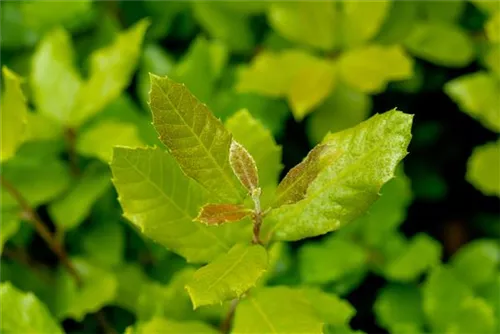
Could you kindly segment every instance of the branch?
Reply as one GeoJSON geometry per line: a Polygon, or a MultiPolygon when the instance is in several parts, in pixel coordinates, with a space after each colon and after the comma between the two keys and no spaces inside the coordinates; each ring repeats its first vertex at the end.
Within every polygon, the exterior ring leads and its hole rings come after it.
{"type": "Polygon", "coordinates": [[[56,255],[69,272],[74,278],[79,286],[82,282],[81,278],[70,261],[64,249],[58,241],[53,236],[34,209],[30,205],[20,192],[8,181],[4,177],[3,175],[0,175],[0,183],[11,195],[19,204],[23,211],[23,218],[29,221],[48,246],[56,255]]]}
{"type": "Polygon", "coordinates": [[[69,128],[65,131],[65,135],[68,147],[68,155],[70,166],[71,171],[74,177],[80,175],[80,170],[78,164],[78,156],[76,153],[76,133],[74,129],[70,128],[69,128]]]}
{"type": "Polygon", "coordinates": [[[220,327],[220,331],[224,334],[228,334],[231,328],[232,320],[233,320],[236,309],[237,306],[239,302],[238,298],[234,299],[233,299],[231,303],[230,308],[225,318],[221,324],[220,327]]]}
{"type": "Polygon", "coordinates": [[[262,246],[262,242],[260,238],[260,231],[263,219],[263,214],[261,209],[260,200],[261,190],[262,189],[258,188],[252,192],[251,196],[254,203],[254,212],[252,216],[253,218],[253,238],[252,242],[255,244],[261,244],[262,246]]]}

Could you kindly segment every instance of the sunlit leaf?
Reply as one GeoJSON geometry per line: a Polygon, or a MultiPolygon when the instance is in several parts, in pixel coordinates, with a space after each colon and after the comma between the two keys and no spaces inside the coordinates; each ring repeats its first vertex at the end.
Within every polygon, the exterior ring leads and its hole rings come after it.
{"type": "Polygon", "coordinates": [[[487,195],[500,197],[500,163],[498,157],[500,154],[500,141],[489,143],[482,146],[476,147],[468,161],[466,179],[478,189],[487,195]]]}
{"type": "Polygon", "coordinates": [[[23,293],[11,285],[11,283],[2,283],[0,286],[0,298],[2,302],[0,326],[1,331],[7,333],[53,333],[55,334],[64,333],[62,329],[49,312],[46,306],[32,293],[23,293]]]}
{"type": "Polygon", "coordinates": [[[496,132],[500,132],[500,114],[499,110],[500,100],[500,83],[492,74],[482,71],[473,73],[465,75],[449,81],[444,87],[444,91],[459,105],[460,109],[472,117],[476,119],[489,129],[496,132]]]}
{"type": "Polygon", "coordinates": [[[413,55],[433,63],[437,65],[451,67],[463,67],[469,64],[473,60],[475,53],[471,39],[466,33],[457,26],[442,22],[430,22],[424,23],[422,22],[415,25],[413,29],[404,42],[404,44],[413,55]]]}
{"type": "Polygon", "coordinates": [[[275,223],[273,228],[275,237],[281,240],[296,240],[323,234],[336,229],[365,213],[371,204],[378,198],[380,189],[384,183],[393,177],[396,166],[407,153],[407,149],[411,136],[412,116],[393,110],[386,113],[375,116],[353,128],[326,136],[323,142],[324,146],[329,147],[327,151],[340,152],[334,161],[321,171],[308,187],[305,198],[296,203],[282,206],[272,211],[270,215],[275,223]]]}
{"type": "Polygon", "coordinates": [[[28,111],[25,98],[21,89],[21,78],[4,66],[2,67],[3,89],[1,100],[1,150],[0,161],[4,161],[14,156],[18,148],[23,142],[25,135],[28,111]]]}
{"type": "Polygon", "coordinates": [[[229,149],[231,142],[231,135],[223,126],[220,120],[216,119],[206,105],[201,103],[183,84],[176,83],[167,77],[160,78],[151,74],[151,82],[150,103],[153,116],[153,124],[160,136],[160,140],[167,146],[186,175],[196,180],[215,196],[230,202],[235,202],[242,198],[243,189],[234,175],[229,164],[229,149]]]}
{"type": "Polygon", "coordinates": [[[389,46],[369,45],[359,48],[353,49],[342,54],[339,59],[337,67],[341,78],[346,84],[362,92],[369,93],[377,93],[382,91],[386,88],[389,81],[402,80],[410,78],[413,74],[413,61],[400,46],[389,46]]]}
{"type": "Polygon", "coordinates": [[[191,298],[194,308],[205,305],[220,303],[228,299],[238,298],[248,290],[255,285],[260,276],[267,270],[268,262],[266,250],[260,245],[251,245],[238,244],[231,249],[228,253],[220,256],[204,267],[196,271],[191,281],[187,283],[186,288],[191,298]]]}
{"type": "Polygon", "coordinates": [[[167,319],[163,318],[155,318],[147,322],[139,323],[132,328],[131,328],[126,331],[126,334],[150,334],[154,333],[171,334],[215,334],[219,333],[216,329],[212,327],[207,324],[197,321],[189,321],[181,322],[167,319]]]}
{"type": "Polygon", "coordinates": [[[174,158],[159,148],[151,149],[137,149],[115,148],[111,165],[114,181],[125,216],[147,236],[185,257],[189,262],[208,262],[216,256],[226,252],[242,237],[249,241],[251,236],[245,232],[244,226],[237,224],[228,224],[215,228],[192,221],[197,215],[201,206],[207,202],[206,192],[195,182],[186,177],[178,166],[174,158]]]}

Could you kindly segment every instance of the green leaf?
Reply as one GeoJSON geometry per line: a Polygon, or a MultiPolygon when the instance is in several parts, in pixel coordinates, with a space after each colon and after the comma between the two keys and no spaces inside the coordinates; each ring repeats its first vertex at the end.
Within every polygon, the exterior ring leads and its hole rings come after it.
{"type": "Polygon", "coordinates": [[[407,210],[412,200],[411,186],[409,178],[405,175],[402,168],[398,168],[396,172],[396,177],[384,185],[381,190],[381,197],[373,204],[365,215],[356,220],[353,224],[358,225],[359,233],[364,244],[374,247],[379,246],[387,242],[387,236],[398,228],[404,221],[407,215],[407,210]]]}
{"type": "Polygon", "coordinates": [[[256,190],[259,189],[259,197],[260,195],[259,180],[257,167],[254,159],[244,146],[240,144],[234,140],[232,140],[230,147],[229,159],[230,165],[234,173],[237,177],[243,186],[247,189],[248,193],[253,197],[256,190]]]}
{"type": "Polygon", "coordinates": [[[62,124],[69,124],[72,111],[77,107],[76,100],[82,85],[82,80],[74,65],[74,53],[70,35],[65,30],[58,28],[46,34],[37,47],[33,55],[31,67],[30,85],[37,111],[57,121],[62,124]]]}
{"type": "Polygon", "coordinates": [[[266,195],[266,188],[273,190],[277,183],[282,167],[281,161],[282,149],[275,141],[269,130],[265,128],[261,122],[257,120],[245,109],[237,112],[225,122],[225,126],[232,135],[234,139],[243,145],[254,158],[258,171],[258,176],[260,184],[263,189],[263,194],[266,195]]]}
{"type": "Polygon", "coordinates": [[[76,143],[76,148],[77,152],[86,157],[94,157],[106,163],[111,161],[113,149],[114,146],[122,146],[133,147],[142,146],[142,142],[139,136],[138,129],[134,124],[115,121],[113,120],[107,120],[98,123],[82,132],[79,136],[76,143]]]}
{"type": "Polygon", "coordinates": [[[124,211],[124,215],[147,236],[185,257],[190,262],[208,262],[216,256],[229,250],[233,244],[242,239],[251,240],[250,231],[240,224],[227,224],[214,229],[192,221],[197,215],[201,206],[207,202],[206,193],[197,183],[186,177],[175,161],[169,154],[158,148],[152,149],[129,149],[116,147],[114,151],[113,160],[111,164],[115,186],[119,195],[119,200],[124,211]]]}
{"type": "Polygon", "coordinates": [[[76,228],[87,218],[91,211],[92,206],[97,200],[110,186],[110,177],[108,169],[98,164],[93,164],[86,169],[81,177],[73,185],[66,194],[49,205],[48,210],[51,217],[57,226],[65,230],[76,228]]]}
{"type": "Polygon", "coordinates": [[[465,75],[449,81],[444,87],[444,91],[448,95],[459,105],[460,109],[480,122],[484,126],[489,129],[496,132],[500,132],[500,113],[498,113],[498,106],[500,103],[500,84],[495,76],[489,73],[482,71],[465,75]]]}
{"type": "Polygon", "coordinates": [[[132,330],[127,330],[125,334],[149,334],[153,333],[172,334],[190,334],[194,333],[199,334],[215,334],[219,333],[217,330],[206,324],[198,321],[194,321],[180,322],[163,318],[156,318],[144,323],[140,323],[134,326],[132,330]]]}
{"type": "Polygon", "coordinates": [[[25,135],[28,111],[25,98],[21,88],[22,79],[6,67],[2,66],[3,85],[4,87],[1,102],[1,148],[0,161],[5,161],[14,156],[18,148],[23,142],[25,135]]]}
{"type": "Polygon", "coordinates": [[[460,310],[457,316],[452,323],[449,324],[447,331],[451,333],[495,333],[494,329],[496,320],[492,309],[483,299],[477,298],[472,298],[465,301],[461,305],[460,310]]]}
{"type": "Polygon", "coordinates": [[[487,37],[491,42],[496,43],[500,42],[500,10],[494,14],[486,23],[485,25],[485,29],[487,37]]]}
{"type": "Polygon", "coordinates": [[[0,256],[2,252],[5,244],[11,237],[13,237],[17,233],[20,228],[21,221],[17,214],[12,212],[4,212],[3,209],[0,213],[1,222],[0,227],[1,225],[0,232],[0,256]]]}
{"type": "Polygon", "coordinates": [[[82,238],[82,245],[87,257],[97,264],[104,266],[102,267],[111,268],[116,267],[122,263],[124,259],[125,247],[125,234],[123,228],[122,223],[118,221],[101,221],[94,224],[82,238]]]}
{"type": "Polygon", "coordinates": [[[418,12],[420,3],[416,1],[392,1],[388,12],[386,18],[381,26],[377,35],[374,40],[378,43],[386,45],[401,43],[411,31],[418,19],[418,12]]]}
{"type": "Polygon", "coordinates": [[[245,208],[243,205],[227,204],[206,204],[201,208],[199,213],[195,220],[201,223],[208,225],[218,225],[230,222],[237,222],[241,220],[247,216],[251,215],[252,211],[253,210],[245,208]]]}
{"type": "MultiPolygon", "coordinates": [[[[15,158],[2,165],[2,175],[17,189],[30,205],[34,207],[49,202],[63,193],[71,183],[71,177],[68,168],[62,161],[46,157],[43,161],[27,158],[19,155],[15,158]]],[[[9,208],[18,207],[17,201],[2,187],[1,197],[2,209],[9,208]]]]}
{"type": "MultiPolygon", "coordinates": [[[[301,120],[316,107],[327,97],[334,87],[336,79],[335,67],[331,61],[316,57],[304,51],[297,49],[292,49],[280,52],[263,51],[259,53],[248,67],[241,67],[236,88],[238,92],[251,92],[273,97],[286,97],[291,105],[293,114],[296,120],[301,120]]],[[[292,3],[282,3],[286,5],[292,5],[292,3]]]]}
{"type": "Polygon", "coordinates": [[[362,268],[366,265],[368,258],[368,254],[364,249],[353,242],[348,240],[344,240],[340,238],[333,238],[322,243],[308,243],[299,249],[298,257],[300,276],[304,283],[321,284],[336,281],[362,268]],[[349,254],[349,256],[334,256],[331,254],[349,254]]]}
{"type": "Polygon", "coordinates": [[[413,76],[413,61],[400,46],[390,46],[369,45],[344,52],[339,58],[337,66],[341,79],[348,85],[364,93],[379,93],[385,90],[389,81],[401,80],[408,79],[413,76]]]}
{"type": "Polygon", "coordinates": [[[413,29],[404,42],[405,47],[414,55],[437,65],[449,67],[464,67],[471,63],[475,55],[473,44],[469,36],[457,26],[448,23],[440,22],[422,22],[415,25],[413,29]]]}
{"type": "Polygon", "coordinates": [[[255,43],[255,38],[251,28],[250,21],[246,16],[234,11],[228,10],[224,4],[220,2],[192,2],[194,16],[203,29],[207,31],[212,38],[224,42],[228,47],[237,52],[241,52],[250,51],[255,43]]]}
{"type": "Polygon", "coordinates": [[[32,142],[50,140],[56,139],[60,140],[63,134],[63,129],[61,125],[52,119],[43,114],[36,112],[27,113],[26,135],[25,142],[32,142]]]}
{"type": "Polygon", "coordinates": [[[423,285],[423,308],[428,322],[433,330],[437,332],[446,332],[448,327],[459,315],[462,305],[472,298],[472,291],[454,275],[452,270],[445,266],[441,266],[434,269],[427,278],[423,285]]]}
{"type": "Polygon", "coordinates": [[[461,0],[457,1],[437,1],[417,2],[422,16],[431,21],[440,21],[452,23],[456,23],[461,17],[463,13],[466,6],[466,2],[461,0]]]}
{"type": "Polygon", "coordinates": [[[494,1],[470,0],[477,7],[485,14],[491,15],[492,14],[500,10],[498,3],[494,1]]]}
{"type": "Polygon", "coordinates": [[[52,317],[45,305],[39,301],[33,293],[24,293],[18,290],[9,283],[2,283],[0,286],[0,298],[2,301],[0,330],[5,333],[53,333],[55,334],[64,333],[60,326],[52,317]]]}
{"type": "Polygon", "coordinates": [[[39,32],[54,26],[63,25],[68,28],[71,29],[79,28],[89,22],[92,17],[92,1],[88,0],[80,0],[64,4],[58,1],[46,1],[42,3],[38,1],[24,1],[20,7],[25,24],[39,32]]]}
{"type": "Polygon", "coordinates": [[[480,287],[477,291],[478,295],[486,301],[490,305],[493,310],[497,320],[496,326],[497,332],[500,327],[499,317],[500,313],[500,301],[497,297],[500,293],[500,275],[495,275],[495,277],[489,282],[480,287]]]}
{"type": "Polygon", "coordinates": [[[500,62],[497,60],[500,59],[500,43],[496,43],[498,44],[491,45],[487,51],[485,56],[484,57],[483,61],[484,61],[486,67],[494,74],[495,74],[498,79],[500,79],[500,62]]]}
{"type": "Polygon", "coordinates": [[[324,322],[318,315],[315,309],[307,297],[302,291],[293,289],[288,287],[272,287],[253,291],[247,298],[241,301],[236,310],[232,333],[305,333],[309,334],[316,333],[323,333],[323,326],[324,322]]]}
{"type": "Polygon", "coordinates": [[[373,2],[369,2],[357,0],[341,1],[341,18],[342,44],[347,47],[352,47],[361,45],[374,37],[380,29],[391,7],[392,1],[386,0],[373,2]]]}
{"type": "Polygon", "coordinates": [[[142,41],[150,22],[146,19],[140,21],[130,28],[117,36],[113,43],[92,53],[89,60],[90,64],[89,76],[87,81],[82,86],[75,103],[75,108],[72,112],[69,121],[69,125],[75,127],[80,125],[100,111],[108,104],[119,96],[129,83],[135,70],[140,54],[142,41]]]}
{"type": "Polygon", "coordinates": [[[332,93],[316,111],[309,116],[306,122],[308,139],[313,144],[319,143],[328,132],[334,133],[355,126],[367,118],[370,112],[372,106],[372,102],[370,96],[357,90],[343,84],[338,84],[332,93]]]}
{"type": "Polygon", "coordinates": [[[361,216],[377,198],[381,187],[394,176],[394,172],[397,165],[407,153],[407,149],[411,136],[412,116],[394,110],[375,116],[353,128],[326,136],[324,142],[329,151],[340,152],[334,163],[323,169],[308,187],[305,198],[296,203],[282,206],[272,211],[270,216],[274,222],[273,230],[276,238],[280,240],[296,240],[323,234],[332,231],[361,216]]]}
{"type": "Polygon", "coordinates": [[[0,28],[2,32],[1,46],[4,50],[11,49],[17,49],[25,47],[31,47],[35,45],[39,37],[39,33],[27,26],[23,18],[19,2],[6,2],[2,4],[2,10],[0,13],[0,28]]]}
{"type": "MultiPolygon", "coordinates": [[[[132,313],[136,313],[140,306],[138,302],[140,294],[143,290],[143,287],[150,283],[146,275],[138,263],[126,263],[114,269],[116,276],[118,286],[117,287],[117,291],[113,304],[118,306],[132,313]]],[[[137,315],[139,319],[139,314],[137,314],[137,315]]]]}
{"type": "Polygon", "coordinates": [[[329,325],[334,326],[339,326],[347,324],[351,319],[355,315],[356,311],[352,305],[348,302],[341,299],[337,296],[333,294],[326,293],[317,288],[304,288],[303,292],[310,302],[319,317],[329,325]]]}
{"type": "Polygon", "coordinates": [[[422,308],[422,298],[420,290],[416,286],[410,285],[403,285],[391,283],[384,287],[379,293],[374,305],[374,310],[378,324],[387,329],[392,333],[398,333],[401,328],[406,327],[414,328],[419,333],[423,333],[424,315],[422,308]]]}
{"type": "Polygon", "coordinates": [[[467,173],[465,178],[485,195],[500,197],[500,175],[497,174],[500,167],[500,139],[498,141],[486,144],[475,148],[471,156],[467,162],[467,173]]]}
{"type": "Polygon", "coordinates": [[[151,74],[151,81],[150,104],[153,115],[153,124],[160,136],[160,140],[167,146],[186,175],[196,180],[215,196],[230,202],[234,202],[242,199],[243,189],[234,175],[229,164],[229,149],[231,141],[231,135],[224,127],[220,120],[216,119],[206,105],[197,100],[183,84],[176,83],[167,77],[159,77],[151,74]]]}
{"type": "Polygon", "coordinates": [[[451,260],[451,265],[457,277],[458,277],[472,288],[474,288],[493,280],[494,276],[498,274],[498,266],[500,263],[500,249],[497,243],[492,240],[477,240],[471,242],[460,248],[458,252],[454,254],[451,260]]]}
{"type": "Polygon", "coordinates": [[[198,37],[192,43],[182,59],[174,68],[171,78],[178,82],[185,84],[189,90],[200,102],[208,103],[211,99],[222,71],[227,63],[229,54],[226,46],[219,42],[212,42],[202,37],[198,37]]]}
{"type": "Polygon", "coordinates": [[[272,2],[268,9],[267,15],[269,23],[272,28],[283,36],[292,41],[325,50],[332,49],[335,43],[335,37],[334,30],[337,14],[333,3],[329,2],[272,2]]]}
{"type": "Polygon", "coordinates": [[[396,281],[403,281],[403,282],[415,280],[425,272],[436,265],[440,264],[441,252],[442,252],[441,245],[437,241],[425,234],[418,234],[412,238],[412,239],[406,248],[395,258],[390,261],[384,271],[386,278],[396,281]]]}
{"type": "Polygon", "coordinates": [[[52,309],[58,319],[65,319],[70,318],[78,321],[82,321],[86,314],[95,312],[114,300],[117,289],[117,282],[114,274],[98,267],[83,258],[72,258],[71,260],[76,270],[81,277],[83,282],[83,286],[77,286],[73,276],[68,273],[65,268],[59,268],[55,290],[58,294],[55,294],[52,309]]]}
{"type": "Polygon", "coordinates": [[[226,254],[220,256],[204,267],[196,271],[191,281],[185,286],[190,296],[195,309],[200,306],[221,303],[226,300],[238,298],[256,284],[257,281],[267,269],[268,264],[267,251],[260,245],[251,245],[237,244],[226,254]]]}

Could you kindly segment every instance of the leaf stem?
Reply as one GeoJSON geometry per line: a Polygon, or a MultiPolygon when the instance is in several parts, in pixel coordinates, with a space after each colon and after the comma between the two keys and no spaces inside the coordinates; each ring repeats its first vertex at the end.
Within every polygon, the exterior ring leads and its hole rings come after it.
{"type": "Polygon", "coordinates": [[[236,298],[232,300],[229,310],[224,320],[221,324],[220,326],[220,330],[222,334],[228,334],[231,328],[232,320],[233,320],[236,309],[237,306],[239,302],[239,298],[236,298]]]}
{"type": "Polygon", "coordinates": [[[9,181],[5,179],[3,175],[0,175],[0,183],[11,195],[18,203],[23,211],[22,210],[23,217],[32,224],[37,232],[56,255],[69,272],[74,278],[78,285],[80,286],[82,282],[81,278],[70,261],[63,247],[54,237],[40,217],[23,196],[9,181]]]}
{"type": "Polygon", "coordinates": [[[253,238],[252,243],[255,244],[261,244],[262,246],[262,242],[260,238],[260,232],[263,219],[263,213],[261,209],[260,201],[261,189],[257,188],[252,192],[251,196],[254,203],[254,212],[252,216],[253,218],[253,238]]]}

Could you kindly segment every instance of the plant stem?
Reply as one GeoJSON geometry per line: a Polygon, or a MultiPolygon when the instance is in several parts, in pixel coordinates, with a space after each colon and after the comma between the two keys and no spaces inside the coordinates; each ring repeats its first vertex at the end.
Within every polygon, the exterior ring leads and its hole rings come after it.
{"type": "Polygon", "coordinates": [[[234,299],[233,299],[231,303],[230,308],[223,322],[221,323],[220,330],[222,334],[228,334],[231,328],[232,320],[233,320],[236,309],[237,306],[239,302],[238,298],[234,299]]]}
{"type": "Polygon", "coordinates": [[[9,181],[5,179],[3,175],[0,175],[0,183],[11,195],[18,203],[23,211],[23,217],[32,224],[37,232],[56,255],[69,272],[74,278],[79,286],[82,282],[81,278],[70,261],[62,245],[57,241],[39,216],[23,196],[9,181]]]}
{"type": "Polygon", "coordinates": [[[260,231],[263,219],[263,214],[261,209],[260,200],[261,189],[257,188],[251,195],[252,199],[254,203],[253,224],[253,241],[252,239],[253,244],[262,244],[262,242],[260,238],[260,231]]]}
{"type": "Polygon", "coordinates": [[[77,176],[80,175],[80,170],[78,166],[78,156],[76,153],[76,133],[74,129],[70,128],[67,128],[65,134],[66,138],[68,147],[68,153],[70,166],[73,176],[77,176]]]}
{"type": "Polygon", "coordinates": [[[103,310],[102,309],[95,313],[96,318],[104,333],[109,334],[117,334],[117,332],[108,322],[106,318],[103,310]]]}

